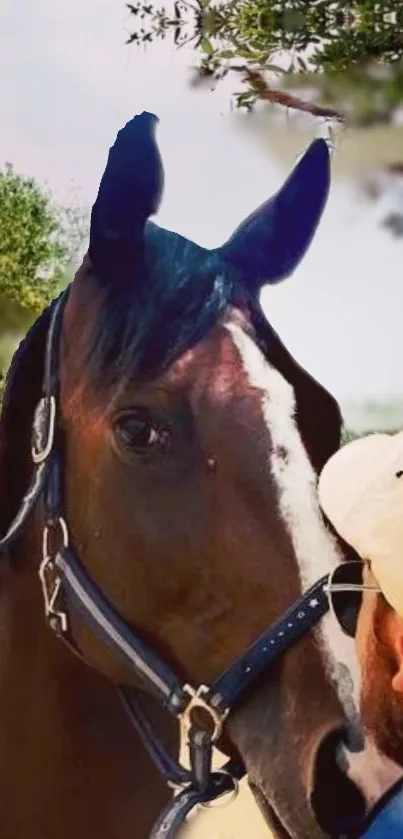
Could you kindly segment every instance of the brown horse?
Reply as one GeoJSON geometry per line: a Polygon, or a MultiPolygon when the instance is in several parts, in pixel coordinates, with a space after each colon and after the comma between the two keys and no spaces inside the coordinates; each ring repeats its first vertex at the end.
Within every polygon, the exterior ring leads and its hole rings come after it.
{"type": "MultiPolygon", "coordinates": [[[[300,597],[302,590],[333,568],[341,554],[320,516],[316,498],[316,474],[340,442],[340,412],[334,399],[295,363],[264,316],[257,299],[261,285],[287,277],[307,249],[326,201],[329,183],[329,154],[324,140],[313,143],[280,192],[248,219],[224,247],[209,252],[149,222],[162,192],[162,170],[153,135],[154,119],[143,113],[123,129],[111,151],[92,216],[89,253],[56,315],[53,307],[39,318],[16,354],[8,379],[0,430],[0,524],[4,534],[19,513],[0,567],[0,839],[144,839],[171,795],[125,711],[116,687],[122,684],[137,697],[172,758],[178,751],[177,722],[157,700],[170,676],[149,658],[154,653],[180,676],[181,684],[208,685],[300,597]],[[132,667],[134,639],[140,639],[149,668],[132,667]],[[126,656],[116,654],[116,625],[126,640],[126,656]],[[101,611],[104,596],[116,612],[101,611]],[[32,464],[31,434],[35,414],[35,435],[32,464]],[[45,380],[45,400],[35,413],[45,380]],[[50,454],[58,463],[50,471],[50,454]]],[[[329,631],[307,632],[237,697],[229,715],[219,717],[219,747],[234,760],[242,759],[258,802],[276,835],[314,839],[339,832],[362,817],[369,786],[359,769],[351,781],[352,751],[365,747],[353,733],[355,719],[348,674],[352,650],[342,650],[336,624],[329,631]]],[[[174,687],[166,703],[178,707],[184,695],[174,687]]]]}

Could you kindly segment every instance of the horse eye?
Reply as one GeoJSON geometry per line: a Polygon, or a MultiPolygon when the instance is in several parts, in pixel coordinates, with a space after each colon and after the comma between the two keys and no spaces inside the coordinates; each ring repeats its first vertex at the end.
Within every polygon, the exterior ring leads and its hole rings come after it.
{"type": "Polygon", "coordinates": [[[115,422],[114,429],[116,439],[120,446],[130,451],[139,452],[161,445],[167,440],[167,432],[161,428],[157,426],[148,412],[133,412],[123,415],[115,422]]]}

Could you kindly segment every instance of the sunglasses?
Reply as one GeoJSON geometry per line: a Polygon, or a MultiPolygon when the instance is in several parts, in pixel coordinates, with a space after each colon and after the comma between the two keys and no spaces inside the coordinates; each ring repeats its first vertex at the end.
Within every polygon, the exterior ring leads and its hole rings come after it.
{"type": "Polygon", "coordinates": [[[381,589],[375,584],[368,584],[363,582],[365,568],[369,564],[361,561],[350,561],[338,565],[329,577],[324,589],[329,601],[329,607],[343,632],[351,637],[355,637],[357,627],[358,617],[362,603],[363,591],[370,591],[380,593],[381,589]]]}

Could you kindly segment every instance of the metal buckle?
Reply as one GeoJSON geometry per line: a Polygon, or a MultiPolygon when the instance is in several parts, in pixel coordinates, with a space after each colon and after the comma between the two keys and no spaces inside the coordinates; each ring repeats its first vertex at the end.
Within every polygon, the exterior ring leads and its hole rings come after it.
{"type": "Polygon", "coordinates": [[[197,689],[192,688],[190,685],[186,684],[183,689],[190,696],[190,701],[184,709],[180,716],[180,720],[183,727],[183,733],[187,736],[193,722],[191,718],[194,710],[198,708],[203,710],[211,720],[212,724],[211,743],[215,744],[221,736],[225,720],[229,713],[229,709],[221,711],[214,707],[209,700],[210,688],[204,684],[197,689]]]}
{"type": "Polygon", "coordinates": [[[32,459],[35,464],[38,465],[44,462],[50,454],[53,446],[55,432],[56,412],[56,401],[54,396],[48,396],[42,398],[36,407],[33,428],[33,441],[31,449],[32,459]],[[44,425],[46,421],[46,438],[44,443],[44,425]],[[36,447],[36,442],[39,442],[39,448],[36,447]]]}
{"type": "Polygon", "coordinates": [[[54,557],[51,556],[49,549],[49,538],[50,532],[59,528],[61,534],[63,547],[67,548],[69,540],[68,528],[64,519],[60,516],[54,524],[45,526],[43,531],[42,554],[42,561],[39,568],[38,573],[41,584],[45,608],[45,615],[51,628],[58,634],[66,634],[68,627],[67,613],[57,608],[57,601],[61,590],[62,580],[57,571],[54,557]]]}
{"type": "Polygon", "coordinates": [[[226,807],[238,796],[239,790],[239,780],[231,775],[225,768],[221,769],[215,770],[214,775],[224,775],[230,777],[233,784],[233,789],[220,792],[217,796],[213,798],[209,801],[201,802],[201,807],[208,809],[217,809],[226,807]],[[219,800],[223,798],[223,801],[219,800]]]}

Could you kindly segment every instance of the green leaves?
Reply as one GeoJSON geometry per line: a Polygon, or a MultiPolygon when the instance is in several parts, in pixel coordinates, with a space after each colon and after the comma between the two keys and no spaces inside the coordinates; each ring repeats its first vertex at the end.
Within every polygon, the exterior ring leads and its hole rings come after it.
{"type": "Polygon", "coordinates": [[[209,56],[213,54],[213,48],[210,42],[207,38],[203,38],[200,43],[200,47],[203,51],[205,53],[209,56]]]}
{"type": "Polygon", "coordinates": [[[59,206],[54,202],[50,193],[33,179],[16,173],[11,164],[7,164],[0,172],[0,399],[1,403],[2,378],[20,337],[28,329],[35,318],[70,280],[87,234],[88,224],[87,210],[78,206],[59,206]]]}
{"type": "MultiPolygon", "coordinates": [[[[144,4],[143,0],[138,0],[132,18],[134,26],[140,27],[131,39],[137,42],[152,41],[171,33],[177,46],[183,43],[193,43],[198,57],[198,70],[201,77],[206,75],[207,61],[210,74],[218,81],[230,71],[239,70],[238,61],[252,69],[276,74],[288,88],[292,86],[312,80],[318,89],[325,86],[319,78],[337,73],[350,73],[353,68],[362,68],[369,75],[374,62],[378,62],[389,68],[389,76],[396,78],[395,65],[403,66],[403,0],[327,0],[176,0],[176,16],[170,16],[162,5],[144,4]],[[277,66],[278,55],[289,64],[284,69],[277,66]]],[[[258,90],[252,91],[247,83],[247,90],[236,97],[238,106],[250,108],[262,95],[258,90]]],[[[403,90],[399,83],[400,102],[403,95],[403,90]]]]}
{"type": "Polygon", "coordinates": [[[53,201],[50,193],[38,185],[35,180],[15,173],[11,164],[6,164],[5,169],[0,172],[0,297],[12,301],[33,314],[38,314],[56,294],[62,283],[70,262],[82,243],[85,226],[83,213],[73,208],[58,207],[53,201]]]}

